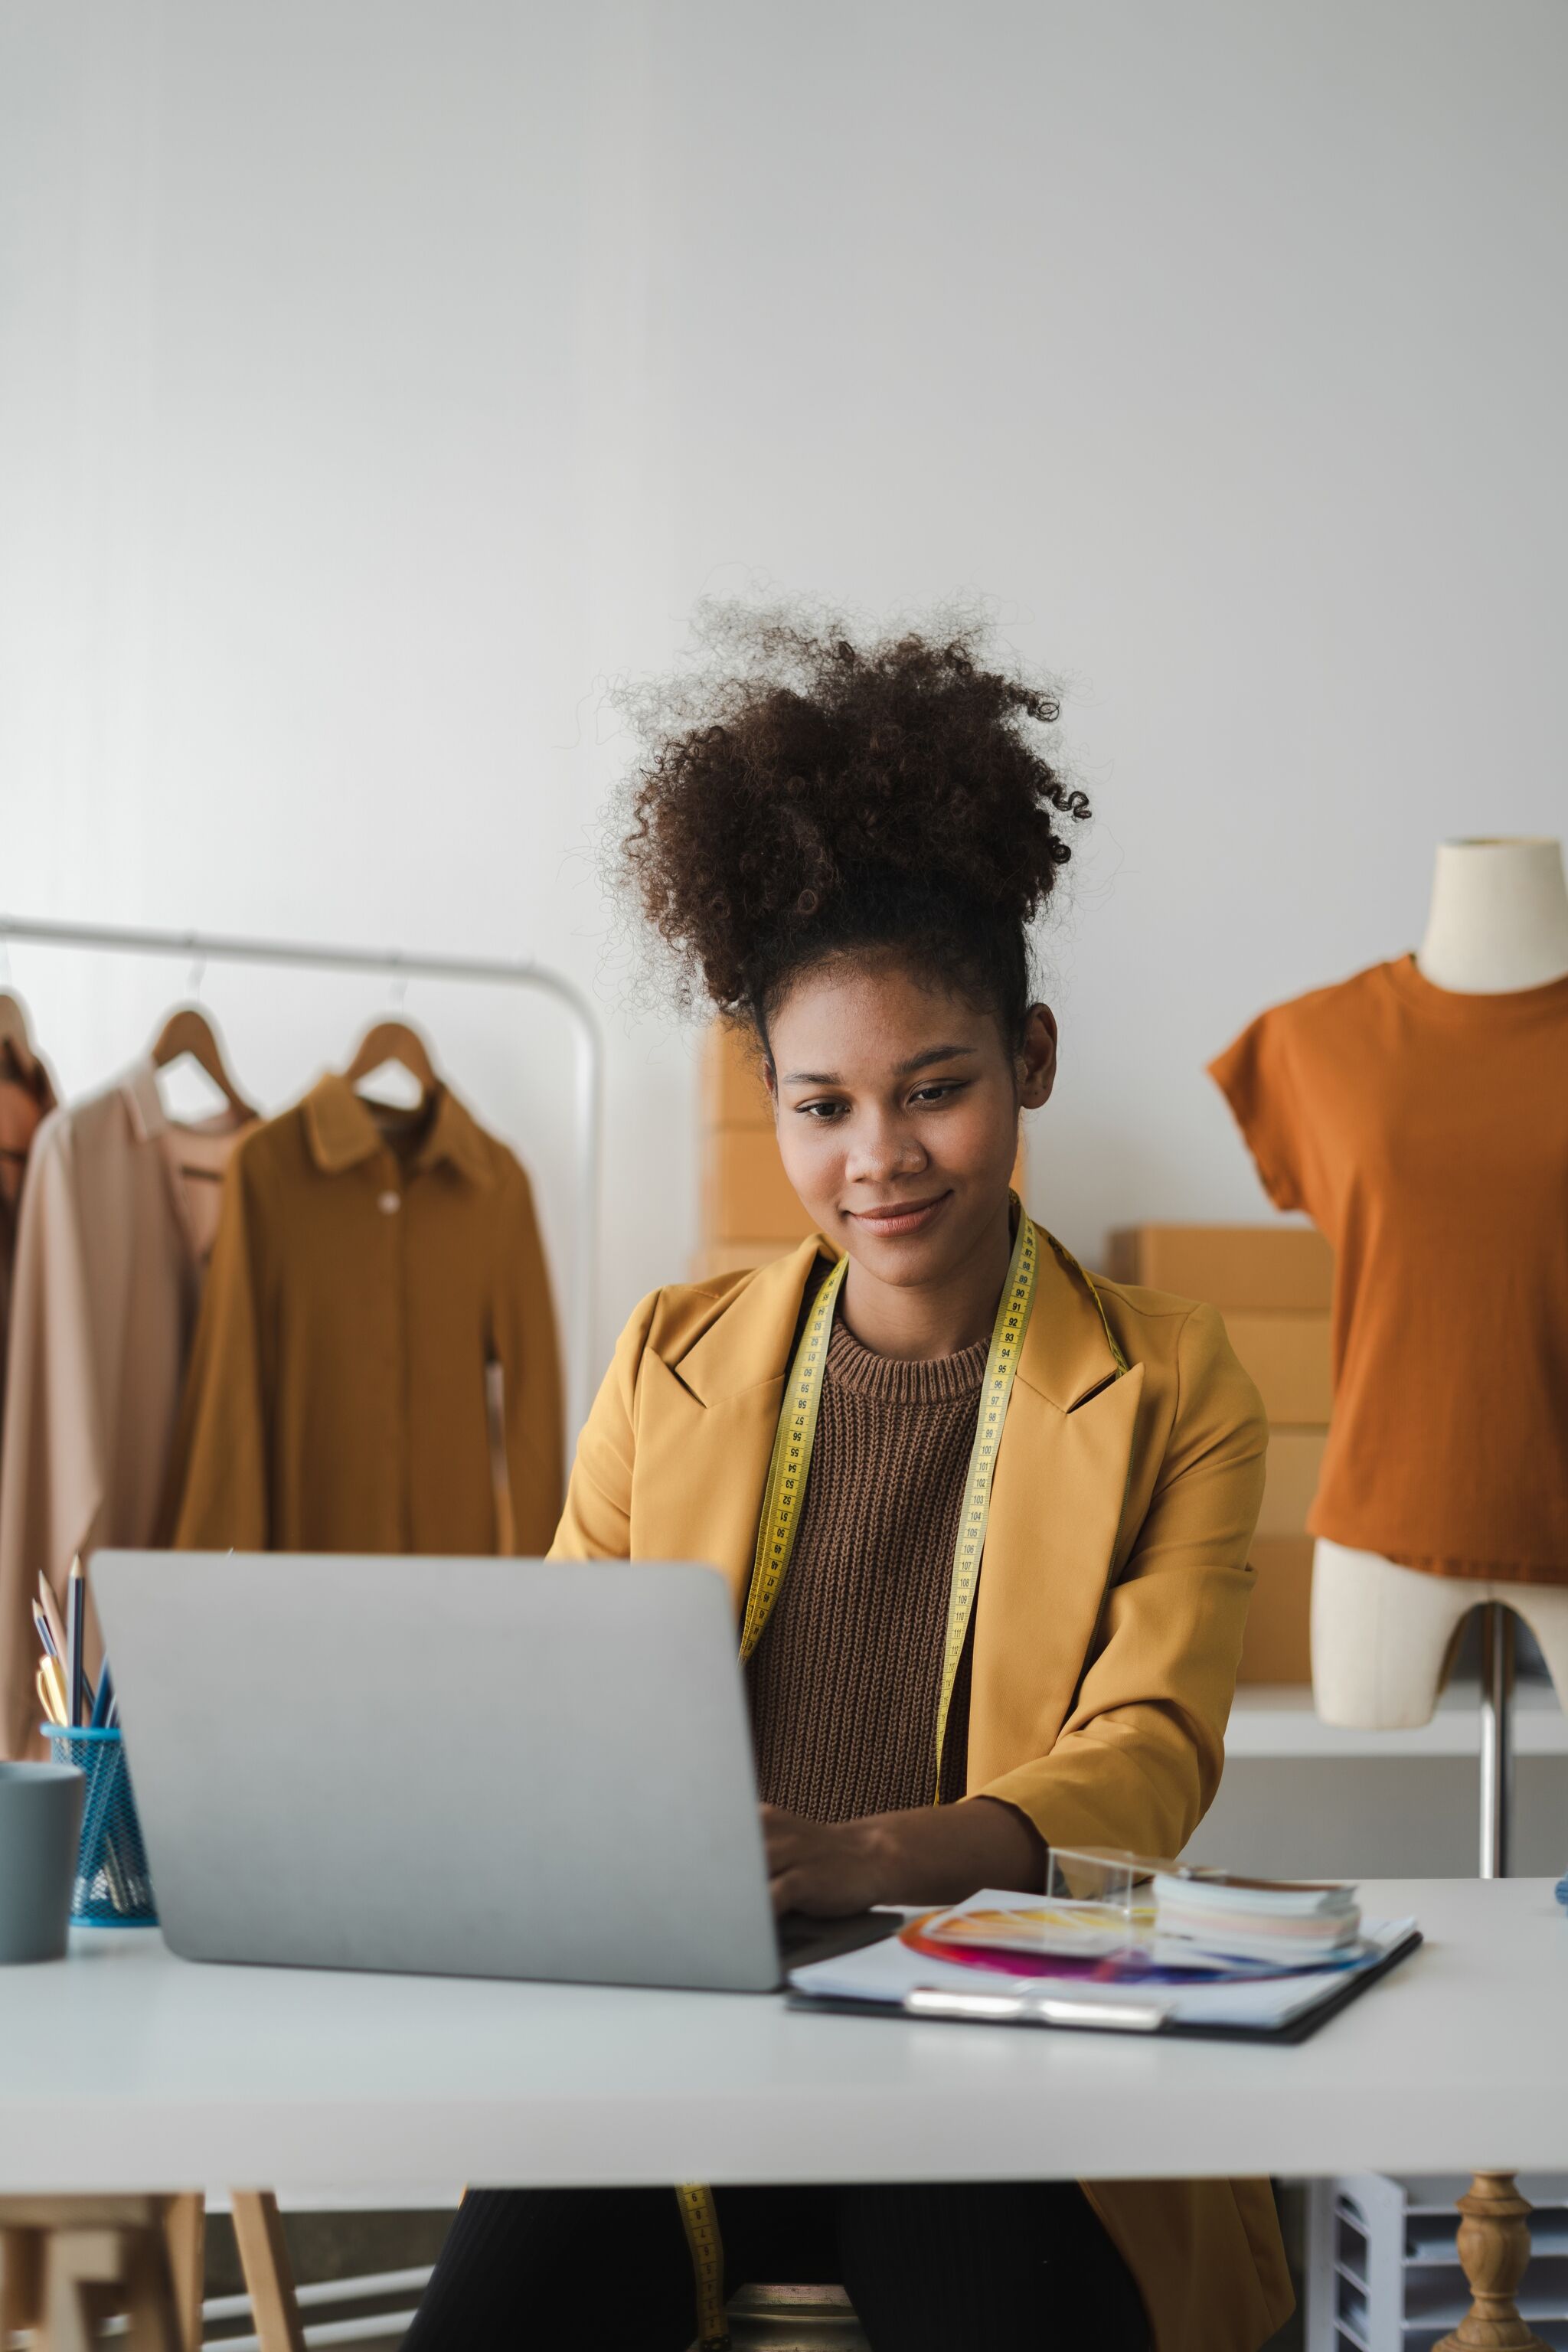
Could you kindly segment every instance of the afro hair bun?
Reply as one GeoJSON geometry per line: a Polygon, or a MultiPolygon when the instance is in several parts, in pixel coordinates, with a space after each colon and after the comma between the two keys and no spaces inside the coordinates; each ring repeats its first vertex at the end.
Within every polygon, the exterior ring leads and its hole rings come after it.
{"type": "Polygon", "coordinates": [[[1048,898],[1071,850],[1067,833],[1089,814],[1086,794],[1065,784],[1039,740],[1059,714],[1054,695],[1017,674],[978,620],[859,640],[838,622],[743,605],[707,604],[698,614],[709,666],[700,673],[632,698],[644,753],[630,782],[630,824],[616,852],[619,877],[674,961],[682,995],[706,995],[722,1013],[763,1024],[769,1004],[806,962],[857,948],[905,947],[1004,997],[1008,1024],[1022,1017],[1028,926],[1048,898]]]}

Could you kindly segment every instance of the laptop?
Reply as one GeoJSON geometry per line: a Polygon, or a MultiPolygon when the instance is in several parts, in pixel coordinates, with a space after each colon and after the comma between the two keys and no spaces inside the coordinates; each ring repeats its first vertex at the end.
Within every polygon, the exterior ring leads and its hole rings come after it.
{"type": "Polygon", "coordinates": [[[191,1960],[761,1991],[776,1988],[786,1968],[874,1942],[899,1924],[890,1914],[775,1924],[769,1897],[748,1717],[728,1589],[715,1570],[693,1564],[102,1550],[92,1560],[92,1586],[113,1674],[161,1927],[171,1948],[191,1960]]]}

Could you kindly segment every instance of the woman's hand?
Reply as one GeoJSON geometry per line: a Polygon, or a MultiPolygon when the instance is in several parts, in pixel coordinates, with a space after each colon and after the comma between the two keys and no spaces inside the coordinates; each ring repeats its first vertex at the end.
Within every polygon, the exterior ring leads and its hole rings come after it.
{"type": "Polygon", "coordinates": [[[1040,1892],[1045,1883],[1046,1844],[1031,1822],[1012,1805],[981,1796],[952,1805],[870,1815],[846,1823],[822,1824],[767,1804],[760,1808],[774,1913],[795,1910],[819,1916],[840,1916],[883,1904],[942,1904],[960,1901],[984,1885],[1040,1892]]]}
{"type": "Polygon", "coordinates": [[[878,1817],[826,1825],[765,1803],[761,1810],[772,1897],[775,1914],[798,1910],[823,1917],[856,1914],[889,1898],[882,1889],[874,1834],[878,1817]]]}

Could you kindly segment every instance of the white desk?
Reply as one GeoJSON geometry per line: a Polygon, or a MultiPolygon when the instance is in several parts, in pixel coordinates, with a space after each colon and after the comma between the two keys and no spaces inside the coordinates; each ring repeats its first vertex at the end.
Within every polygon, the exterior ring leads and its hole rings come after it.
{"type": "Polygon", "coordinates": [[[408,2192],[410,2184],[711,2181],[1530,2169],[1568,2165],[1568,1929],[1547,1881],[1429,1880],[1367,1885],[1369,1912],[1419,1916],[1428,1946],[1302,2047],[1278,2049],[790,2014],[776,1999],[195,1967],[171,1958],[153,1932],[84,1934],[68,1963],[0,1974],[0,2193],[268,2183],[288,2194],[408,2192]]]}

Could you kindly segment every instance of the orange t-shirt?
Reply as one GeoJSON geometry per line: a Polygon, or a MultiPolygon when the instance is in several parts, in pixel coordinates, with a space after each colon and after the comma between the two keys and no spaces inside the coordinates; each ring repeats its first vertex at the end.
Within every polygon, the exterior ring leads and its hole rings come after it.
{"type": "Polygon", "coordinates": [[[1568,1584],[1568,979],[1507,994],[1467,995],[1437,988],[1405,956],[1263,1013],[1209,1068],[1235,1112],[1273,1202],[1310,1215],[1337,1253],[1331,1334],[1335,1401],[1310,1532],[1439,1574],[1568,1584]]]}

